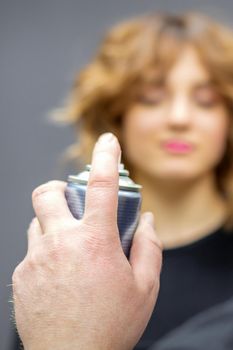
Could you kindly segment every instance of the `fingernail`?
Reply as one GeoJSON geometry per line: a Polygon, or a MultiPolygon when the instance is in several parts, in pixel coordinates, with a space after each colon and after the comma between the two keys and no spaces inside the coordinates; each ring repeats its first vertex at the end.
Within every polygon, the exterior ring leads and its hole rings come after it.
{"type": "Polygon", "coordinates": [[[115,139],[115,137],[112,133],[108,132],[109,133],[105,133],[100,136],[98,140],[98,143],[106,143],[110,142],[115,139]]]}
{"type": "Polygon", "coordinates": [[[149,223],[155,230],[155,225],[154,216],[152,212],[147,212],[143,213],[143,220],[146,220],[148,224],[149,223]]]}

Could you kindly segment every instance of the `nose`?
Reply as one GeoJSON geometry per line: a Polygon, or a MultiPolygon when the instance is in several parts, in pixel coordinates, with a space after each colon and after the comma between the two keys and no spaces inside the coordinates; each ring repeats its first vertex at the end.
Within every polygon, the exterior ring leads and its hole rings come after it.
{"type": "Polygon", "coordinates": [[[170,127],[179,128],[188,128],[190,125],[192,118],[190,104],[187,97],[182,95],[178,95],[180,96],[176,96],[170,101],[169,108],[167,116],[167,121],[170,127]]]}

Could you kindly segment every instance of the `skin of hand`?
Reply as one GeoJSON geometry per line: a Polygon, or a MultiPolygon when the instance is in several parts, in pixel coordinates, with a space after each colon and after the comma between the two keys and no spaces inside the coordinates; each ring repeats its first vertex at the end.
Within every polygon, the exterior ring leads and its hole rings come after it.
{"type": "Polygon", "coordinates": [[[33,206],[36,214],[30,225],[28,232],[28,250],[24,259],[16,268],[13,274],[13,296],[17,329],[24,345],[25,350],[78,350],[124,350],[132,349],[140,338],[151,316],[158,294],[162,255],[160,242],[156,236],[152,213],[146,213],[142,215],[134,237],[129,260],[125,256],[121,247],[117,225],[118,185],[118,161],[121,150],[116,138],[111,132],[101,136],[95,146],[92,159],[92,167],[86,193],[85,214],[81,220],[76,220],[69,211],[64,194],[66,184],[59,181],[51,181],[36,188],[32,195],[33,206]]]}

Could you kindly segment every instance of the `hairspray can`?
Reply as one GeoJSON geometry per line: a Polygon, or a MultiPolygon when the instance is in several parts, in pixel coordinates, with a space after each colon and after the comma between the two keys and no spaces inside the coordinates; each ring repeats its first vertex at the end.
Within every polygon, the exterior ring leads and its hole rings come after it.
{"type": "MultiPolygon", "coordinates": [[[[117,221],[122,247],[126,256],[129,257],[130,248],[132,243],[133,236],[137,226],[139,218],[142,198],[140,192],[141,186],[133,182],[129,177],[129,172],[125,169],[123,164],[119,164],[119,181],[118,202],[117,221]]],[[[84,213],[85,205],[85,196],[91,165],[86,165],[86,170],[76,175],[72,175],[68,176],[68,183],[66,189],[65,194],[69,209],[75,218],[81,219],[84,213]]]]}

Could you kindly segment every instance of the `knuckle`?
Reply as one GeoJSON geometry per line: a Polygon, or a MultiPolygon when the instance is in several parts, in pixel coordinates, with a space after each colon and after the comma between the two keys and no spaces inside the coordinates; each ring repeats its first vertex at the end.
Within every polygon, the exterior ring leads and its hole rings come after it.
{"type": "Polygon", "coordinates": [[[145,237],[148,242],[152,246],[157,250],[159,249],[161,251],[163,250],[163,246],[161,241],[158,237],[155,230],[150,224],[146,222],[142,226],[138,227],[138,231],[139,235],[137,236],[145,237]],[[146,233],[146,234],[143,233],[147,232],[146,233]]]}
{"type": "Polygon", "coordinates": [[[65,185],[66,184],[60,181],[54,180],[43,184],[34,189],[32,193],[32,199],[35,200],[39,197],[48,193],[54,190],[63,188],[65,185]]]}
{"type": "Polygon", "coordinates": [[[156,281],[155,276],[151,274],[152,275],[148,276],[147,283],[147,290],[148,294],[149,294],[153,293],[157,285],[156,281]]]}
{"type": "MultiPolygon", "coordinates": [[[[79,222],[78,222],[72,218],[67,219],[63,219],[56,215],[57,221],[52,227],[50,227],[49,233],[52,234],[48,237],[44,237],[44,239],[48,239],[48,247],[51,243],[52,247],[53,245],[58,246],[58,242],[59,243],[59,245],[61,240],[65,241],[73,234],[77,233],[79,230],[79,222]]],[[[50,215],[49,210],[47,214],[48,216],[50,215]]]]}
{"type": "Polygon", "coordinates": [[[149,272],[147,272],[147,274],[145,276],[143,288],[143,294],[149,296],[154,295],[158,293],[160,284],[160,280],[152,270],[149,272]]]}
{"type": "Polygon", "coordinates": [[[108,188],[115,188],[116,184],[115,177],[111,175],[105,176],[107,175],[103,175],[99,174],[94,176],[89,180],[89,187],[94,188],[101,188],[99,189],[108,188]]]}
{"type": "Polygon", "coordinates": [[[31,221],[28,227],[27,232],[28,237],[33,230],[34,230],[35,226],[39,225],[38,224],[38,220],[35,216],[31,221]]]}
{"type": "Polygon", "coordinates": [[[43,184],[39,186],[33,190],[32,194],[32,198],[34,201],[37,200],[38,197],[40,197],[46,193],[50,190],[51,190],[51,189],[50,185],[46,184],[43,184]]]}
{"type": "Polygon", "coordinates": [[[56,245],[51,238],[49,242],[44,242],[45,244],[27,254],[27,256],[25,260],[25,271],[26,271],[30,274],[36,275],[35,274],[39,271],[47,271],[51,270],[55,265],[56,267],[56,262],[64,257],[64,255],[63,251],[58,243],[56,245]]]}
{"type": "Polygon", "coordinates": [[[48,248],[48,257],[53,260],[55,260],[59,259],[59,257],[63,256],[67,250],[69,250],[65,242],[62,242],[60,238],[59,238],[57,234],[53,235],[52,239],[48,248]]]}
{"type": "Polygon", "coordinates": [[[12,275],[12,279],[13,285],[16,285],[21,277],[23,273],[24,269],[24,261],[23,261],[19,263],[15,268],[12,275]]]}
{"type": "Polygon", "coordinates": [[[30,270],[34,270],[36,266],[42,263],[45,258],[44,254],[40,254],[42,253],[37,250],[33,250],[35,251],[29,253],[27,256],[25,263],[26,263],[26,268],[28,268],[30,270]]]}
{"type": "MultiPolygon", "coordinates": [[[[58,243],[58,240],[49,238],[49,242],[47,239],[38,249],[35,249],[27,254],[24,265],[24,274],[31,274],[36,275],[38,272],[39,274],[43,271],[51,271],[58,261],[63,259],[65,254],[65,247],[58,243]]],[[[55,234],[52,236],[56,236],[55,234]]]]}
{"type": "Polygon", "coordinates": [[[31,221],[30,226],[29,224],[29,229],[34,227],[38,222],[38,221],[37,217],[34,217],[31,221]]]}
{"type": "Polygon", "coordinates": [[[148,238],[150,241],[152,245],[154,245],[155,248],[160,250],[161,251],[163,250],[163,246],[162,242],[159,238],[156,231],[155,230],[152,226],[148,224],[147,230],[149,234],[148,236],[149,236],[148,238]]]}
{"type": "Polygon", "coordinates": [[[73,252],[75,252],[75,249],[76,245],[74,241],[74,239],[68,239],[68,237],[64,237],[67,235],[61,233],[60,235],[54,234],[50,235],[49,240],[49,242],[45,242],[46,248],[45,246],[47,260],[50,261],[57,263],[56,262],[64,261],[72,256],[73,252]]]}
{"type": "Polygon", "coordinates": [[[150,244],[156,251],[157,252],[162,255],[162,247],[160,242],[161,241],[156,238],[148,238],[148,240],[150,244]]]}
{"type": "Polygon", "coordinates": [[[154,305],[156,301],[159,293],[160,285],[160,281],[154,281],[152,278],[146,282],[143,288],[142,294],[144,299],[145,297],[147,300],[151,300],[154,305]]]}

